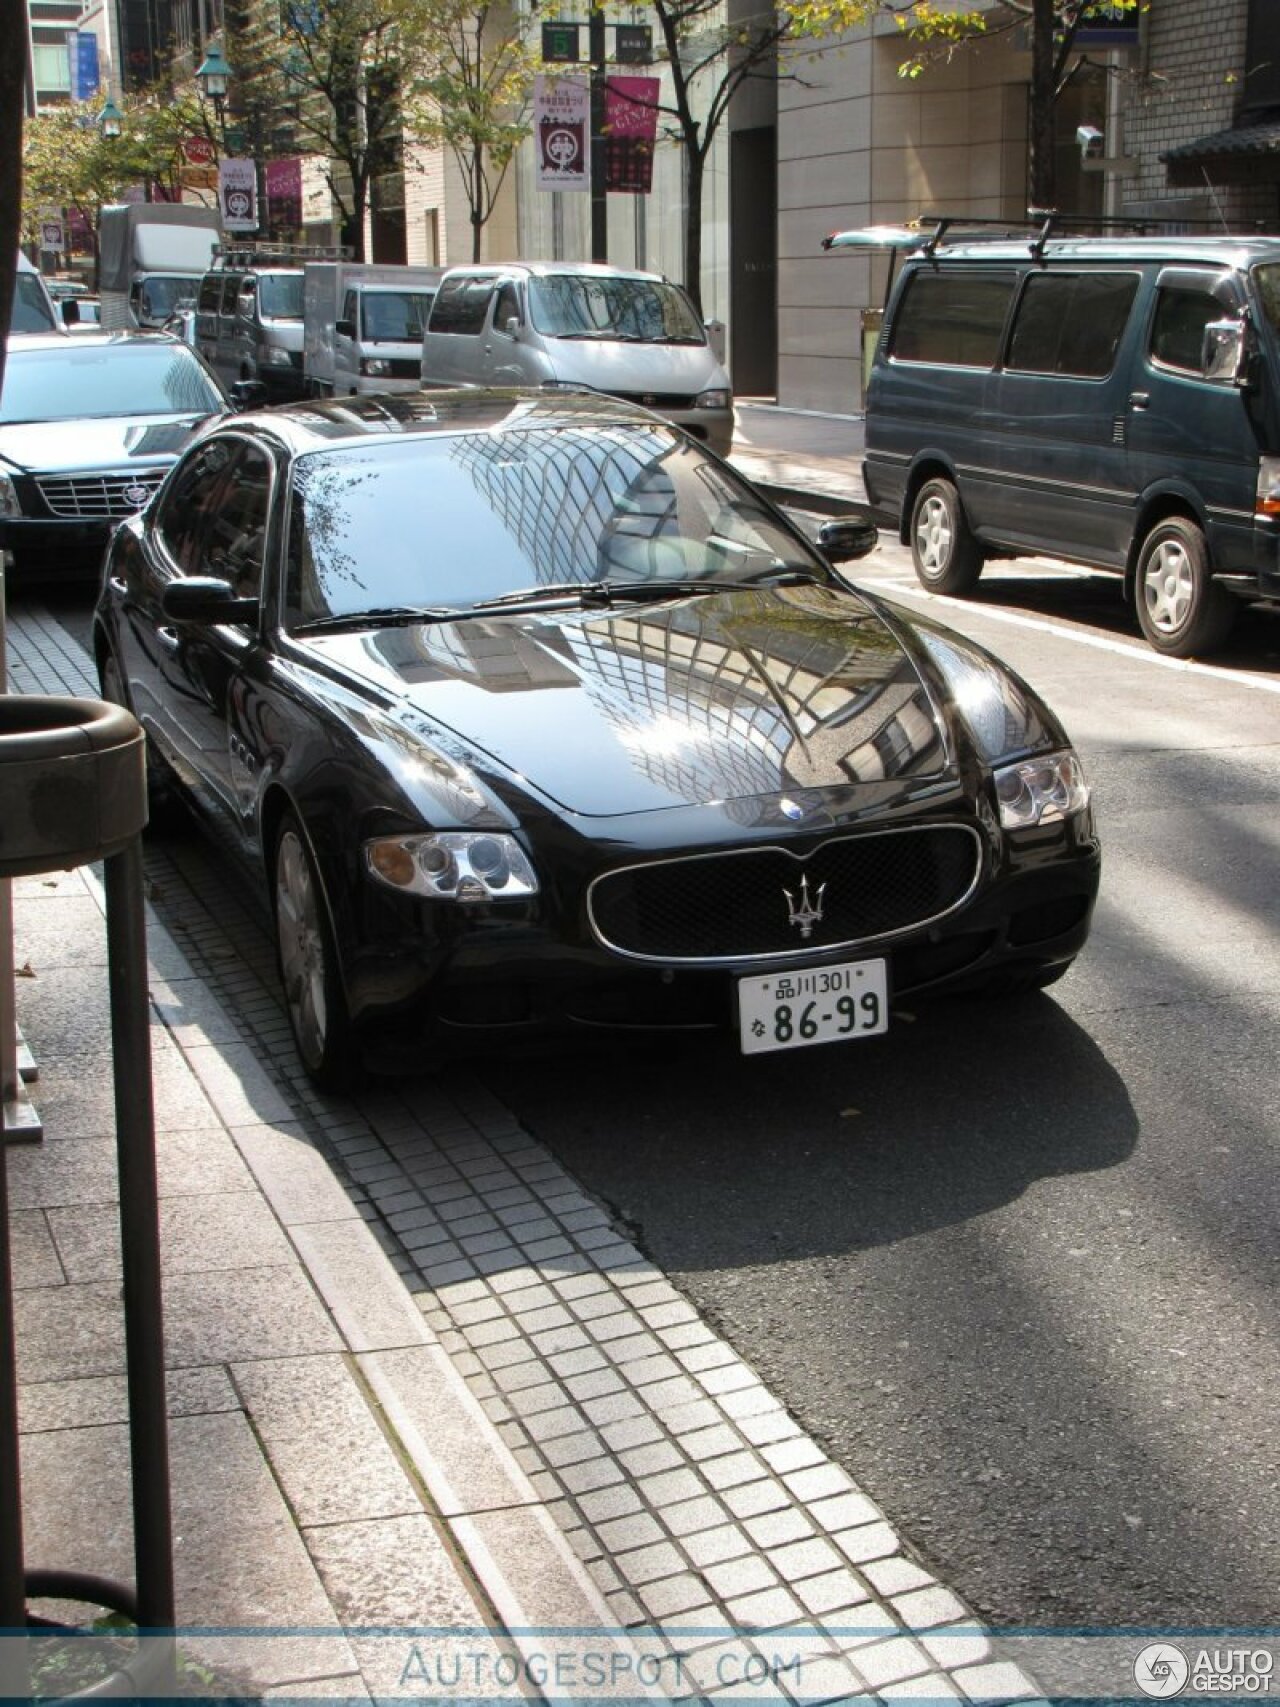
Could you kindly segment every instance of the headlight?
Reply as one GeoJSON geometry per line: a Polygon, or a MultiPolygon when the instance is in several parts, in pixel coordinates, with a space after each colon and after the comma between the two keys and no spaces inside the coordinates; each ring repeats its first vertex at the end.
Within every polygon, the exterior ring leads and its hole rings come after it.
{"type": "Polygon", "coordinates": [[[470,903],[537,895],[540,886],[532,867],[516,838],[510,834],[475,831],[447,831],[381,838],[364,845],[369,873],[393,889],[436,899],[470,903]]]}
{"type": "Polygon", "coordinates": [[[390,375],[392,368],[392,361],[382,358],[362,358],[360,364],[360,372],[366,376],[373,377],[390,375]]]}
{"type": "Polygon", "coordinates": [[[697,395],[694,401],[695,408],[709,410],[727,410],[731,405],[731,392],[726,389],[709,389],[697,395]]]}
{"type": "Polygon", "coordinates": [[[263,364],[270,367],[290,367],[292,363],[290,352],[285,349],[273,346],[266,349],[263,356],[263,364]]]}
{"type": "Polygon", "coordinates": [[[0,516],[7,517],[14,517],[22,515],[16,492],[8,475],[0,474],[0,516]]]}
{"type": "Polygon", "coordinates": [[[1026,829],[1057,820],[1063,820],[1084,809],[1089,802],[1089,791],[1078,759],[1072,751],[1062,751],[1019,762],[995,771],[995,779],[1001,825],[1006,830],[1026,829]]]}

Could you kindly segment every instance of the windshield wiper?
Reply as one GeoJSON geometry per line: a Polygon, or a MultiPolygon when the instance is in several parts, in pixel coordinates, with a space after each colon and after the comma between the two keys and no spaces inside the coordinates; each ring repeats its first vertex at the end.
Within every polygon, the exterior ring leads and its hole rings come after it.
{"type": "Polygon", "coordinates": [[[745,579],[722,577],[686,577],[627,582],[604,580],[545,584],[479,601],[470,608],[477,612],[533,606],[546,602],[572,601],[587,607],[608,607],[615,604],[657,601],[665,598],[756,589],[763,585],[826,584],[820,575],[807,569],[784,565],[780,565],[763,575],[745,579]]]}
{"type": "Polygon", "coordinates": [[[390,626],[420,622],[450,621],[470,614],[468,608],[425,606],[394,606],[332,615],[316,618],[297,624],[291,632],[298,634],[373,626],[390,626]]]}

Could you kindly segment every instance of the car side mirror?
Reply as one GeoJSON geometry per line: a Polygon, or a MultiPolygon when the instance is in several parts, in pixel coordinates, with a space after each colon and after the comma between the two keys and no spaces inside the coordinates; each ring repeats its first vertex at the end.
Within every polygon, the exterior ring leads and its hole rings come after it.
{"type": "Polygon", "coordinates": [[[354,339],[356,335],[355,322],[346,318],[335,320],[335,334],[350,339],[354,339]]]}
{"type": "Polygon", "coordinates": [[[1203,377],[1208,380],[1231,383],[1240,386],[1247,385],[1249,372],[1247,329],[1246,322],[1237,317],[1207,323],[1203,330],[1201,361],[1203,377]]]}
{"type": "Polygon", "coordinates": [[[518,316],[513,315],[507,317],[503,324],[502,330],[513,339],[518,337],[521,325],[521,322],[518,316]]]}
{"type": "Polygon", "coordinates": [[[260,380],[243,380],[232,383],[229,394],[233,403],[240,409],[246,409],[256,407],[264,401],[267,395],[267,388],[260,380]]]}
{"type": "Polygon", "coordinates": [[[73,298],[67,298],[62,301],[60,311],[63,323],[68,327],[79,323],[81,316],[78,302],[73,298]]]}
{"type": "Polygon", "coordinates": [[[851,561],[865,557],[874,549],[878,541],[878,528],[873,519],[864,513],[858,512],[831,519],[821,524],[816,537],[817,544],[831,562],[836,563],[851,561]]]}
{"type": "Polygon", "coordinates": [[[161,612],[173,622],[200,624],[257,624],[260,612],[260,600],[238,596],[229,581],[215,577],[193,576],[174,580],[163,589],[160,599],[161,612]]]}

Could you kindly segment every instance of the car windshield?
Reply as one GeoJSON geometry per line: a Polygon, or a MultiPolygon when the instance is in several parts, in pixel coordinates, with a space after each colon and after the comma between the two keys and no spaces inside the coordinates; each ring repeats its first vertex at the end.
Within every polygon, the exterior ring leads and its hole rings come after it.
{"type": "Polygon", "coordinates": [[[141,282],[138,302],[140,315],[150,323],[159,324],[169,316],[183,299],[191,297],[196,283],[188,276],[150,275],[141,282]]]}
{"type": "Polygon", "coordinates": [[[665,282],[637,277],[563,273],[529,279],[530,314],[537,330],[548,336],[661,343],[705,343],[705,334],[688,298],[678,287],[665,282]]]}
{"type": "Polygon", "coordinates": [[[363,300],[363,333],[367,341],[421,342],[424,324],[435,292],[373,291],[365,294],[363,300]]]}
{"type": "Polygon", "coordinates": [[[169,414],[208,415],[226,406],[213,382],[188,348],[141,336],[133,343],[81,345],[78,340],[61,340],[55,350],[9,350],[0,400],[0,422],[6,423],[169,414]]]}
{"type": "Polygon", "coordinates": [[[301,320],[303,316],[303,274],[299,273],[263,273],[258,276],[258,302],[260,316],[269,319],[292,319],[301,320]]]}
{"type": "Polygon", "coordinates": [[[581,425],[541,421],[505,430],[365,445],[304,455],[295,467],[289,553],[289,608],[294,625],[377,612],[385,616],[420,610],[429,615],[465,611],[508,597],[515,604],[616,586],[625,597],[668,596],[683,587],[750,583],[797,574],[827,582],[830,573],[812,549],[725,468],[677,434],[658,424],[581,425]]]}
{"type": "Polygon", "coordinates": [[[44,332],[55,328],[57,323],[53,316],[48,299],[39,280],[31,273],[17,272],[9,328],[15,332],[44,332]]]}

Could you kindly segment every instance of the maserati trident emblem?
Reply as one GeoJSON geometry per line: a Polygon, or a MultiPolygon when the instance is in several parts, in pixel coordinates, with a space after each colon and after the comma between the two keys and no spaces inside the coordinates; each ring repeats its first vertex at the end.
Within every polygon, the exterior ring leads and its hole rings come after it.
{"type": "Polygon", "coordinates": [[[793,892],[783,889],[789,910],[789,923],[800,927],[802,939],[807,940],[811,937],[814,925],[823,919],[822,903],[826,885],[825,881],[818,887],[815,897],[810,898],[807,874],[802,879],[800,890],[800,903],[798,907],[793,892]]]}

